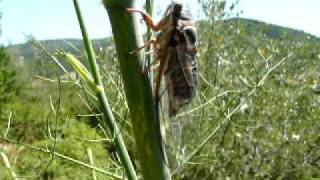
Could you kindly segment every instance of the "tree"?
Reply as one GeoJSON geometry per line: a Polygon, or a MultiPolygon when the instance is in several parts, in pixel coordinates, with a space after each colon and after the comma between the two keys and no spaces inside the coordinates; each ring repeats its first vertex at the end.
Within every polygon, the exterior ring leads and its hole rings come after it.
{"type": "Polygon", "coordinates": [[[16,73],[13,69],[9,67],[10,58],[8,54],[6,53],[5,48],[1,47],[0,48],[0,119],[4,118],[6,109],[7,109],[7,105],[10,103],[17,92],[16,79],[16,73]]]}

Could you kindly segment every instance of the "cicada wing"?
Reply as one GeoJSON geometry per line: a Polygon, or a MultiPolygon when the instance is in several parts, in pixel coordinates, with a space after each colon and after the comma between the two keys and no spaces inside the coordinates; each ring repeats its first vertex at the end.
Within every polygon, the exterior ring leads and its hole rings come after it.
{"type": "Polygon", "coordinates": [[[198,67],[196,59],[196,31],[194,26],[186,26],[181,30],[180,37],[180,43],[177,47],[178,56],[179,62],[183,70],[184,76],[189,84],[189,86],[196,87],[197,87],[198,79],[198,67]]]}
{"type": "Polygon", "coordinates": [[[198,77],[198,66],[195,58],[195,54],[193,54],[187,51],[186,50],[185,48],[181,48],[177,47],[177,51],[178,61],[181,67],[182,73],[183,71],[183,76],[188,84],[188,86],[193,87],[197,87],[198,77]]]}
{"type": "Polygon", "coordinates": [[[170,116],[175,115],[183,105],[190,103],[193,98],[195,94],[197,83],[197,77],[194,73],[196,66],[197,68],[195,61],[191,55],[184,51],[184,47],[183,49],[180,45],[173,47],[169,47],[168,56],[170,57],[168,63],[167,70],[165,73],[167,86],[168,88],[169,108],[170,116]]]}

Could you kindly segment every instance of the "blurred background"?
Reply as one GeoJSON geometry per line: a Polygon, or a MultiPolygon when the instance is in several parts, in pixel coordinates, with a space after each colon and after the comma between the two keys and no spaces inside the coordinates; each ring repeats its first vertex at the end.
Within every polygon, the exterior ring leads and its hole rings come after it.
{"type": "MultiPolygon", "coordinates": [[[[313,179],[320,178],[320,80],[320,25],[317,21],[320,17],[320,0],[268,0],[187,0],[182,3],[190,9],[197,23],[198,37],[199,88],[196,99],[172,119],[165,119],[167,132],[166,143],[171,169],[174,173],[173,179],[313,179]],[[206,142],[199,152],[190,159],[189,155],[205,141],[206,142]]],[[[99,108],[74,71],[64,60],[55,55],[57,51],[64,51],[74,54],[83,64],[87,65],[81,34],[72,1],[60,0],[51,1],[31,0],[27,1],[13,0],[0,0],[1,19],[0,50],[0,179],[74,179],[75,174],[83,179],[113,179],[106,172],[122,175],[123,169],[115,152],[115,148],[109,133],[104,131],[101,124],[99,108]],[[79,161],[100,168],[101,171],[94,171],[81,165],[79,161]]],[[[91,37],[103,77],[105,88],[110,104],[125,138],[132,160],[137,161],[129,112],[126,102],[110,25],[106,11],[100,0],[79,0],[90,38],[91,37]]],[[[159,20],[170,0],[154,2],[154,19],[159,20]]],[[[143,22],[139,24],[141,35],[147,30],[143,22]]],[[[144,1],[137,1],[136,8],[144,9],[144,1]]]]}

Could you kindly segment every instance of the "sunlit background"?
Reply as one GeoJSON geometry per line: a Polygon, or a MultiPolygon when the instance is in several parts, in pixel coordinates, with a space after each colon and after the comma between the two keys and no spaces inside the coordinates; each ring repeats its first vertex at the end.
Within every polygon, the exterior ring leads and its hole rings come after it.
{"type": "MultiPolygon", "coordinates": [[[[27,1],[15,0],[2,0],[0,3],[0,12],[2,12],[2,18],[1,22],[2,28],[2,33],[0,39],[0,43],[4,45],[22,43],[26,41],[26,36],[31,35],[40,40],[49,39],[74,38],[81,38],[80,32],[71,0],[31,0],[27,1]]],[[[320,37],[320,25],[317,21],[320,16],[320,12],[318,9],[320,6],[320,0],[256,0],[240,0],[236,10],[240,13],[240,17],[260,20],[269,23],[299,29],[320,37]]],[[[103,38],[111,35],[111,31],[106,12],[100,0],[80,0],[81,5],[91,38],[103,38]]],[[[187,0],[183,2],[189,6],[195,18],[199,19],[203,16],[197,0],[187,0]]],[[[155,16],[161,13],[165,6],[171,2],[171,0],[163,0],[159,1],[155,1],[155,16]]],[[[142,8],[143,1],[137,1],[137,7],[142,8]]],[[[229,4],[231,1],[227,1],[229,4]]]]}

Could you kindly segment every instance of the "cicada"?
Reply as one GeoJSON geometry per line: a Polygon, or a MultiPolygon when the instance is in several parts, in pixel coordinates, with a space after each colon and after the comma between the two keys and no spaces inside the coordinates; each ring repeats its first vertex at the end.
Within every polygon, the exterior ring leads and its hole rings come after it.
{"type": "Polygon", "coordinates": [[[196,46],[197,39],[196,34],[196,25],[192,18],[190,11],[181,4],[172,2],[167,8],[161,20],[156,24],[149,15],[139,10],[130,8],[127,9],[128,13],[137,12],[141,14],[148,27],[149,27],[153,30],[158,32],[157,37],[144,45],[154,44],[155,56],[155,64],[159,62],[159,69],[155,84],[155,96],[156,102],[160,102],[160,89],[162,76],[165,75],[165,84],[167,89],[169,102],[169,117],[175,116],[180,109],[185,105],[191,102],[195,96],[198,82],[198,68],[196,58],[197,51],[196,46]]]}

